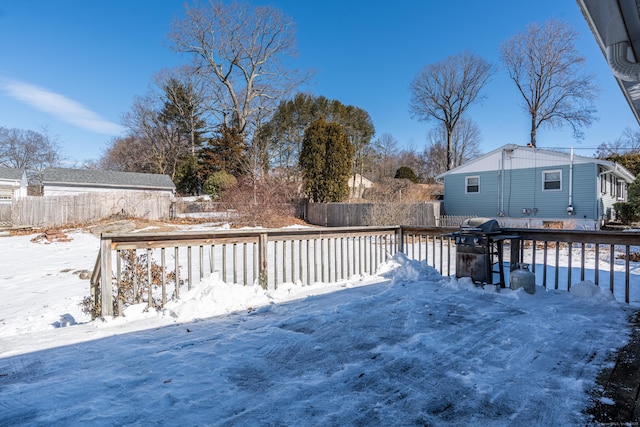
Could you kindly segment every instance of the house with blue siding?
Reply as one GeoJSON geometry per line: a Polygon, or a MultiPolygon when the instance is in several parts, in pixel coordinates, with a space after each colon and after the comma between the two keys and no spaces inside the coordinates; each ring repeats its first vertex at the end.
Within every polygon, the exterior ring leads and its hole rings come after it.
{"type": "Polygon", "coordinates": [[[627,200],[627,186],[636,179],[628,170],[614,162],[567,153],[509,144],[439,175],[437,179],[444,183],[444,199],[443,204],[445,215],[490,217],[497,218],[503,227],[540,227],[561,225],[565,228],[599,229],[603,221],[614,218],[613,203],[627,200]]]}

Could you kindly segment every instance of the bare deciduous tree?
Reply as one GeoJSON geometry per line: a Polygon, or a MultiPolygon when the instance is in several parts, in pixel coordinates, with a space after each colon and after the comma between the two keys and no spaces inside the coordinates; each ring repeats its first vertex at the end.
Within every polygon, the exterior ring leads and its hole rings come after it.
{"type": "Polygon", "coordinates": [[[0,165],[7,167],[22,169],[26,171],[30,181],[34,180],[41,182],[42,172],[45,168],[58,165],[62,159],[56,139],[50,135],[46,128],[39,132],[21,129],[9,129],[0,127],[0,165]]]}
{"type": "Polygon", "coordinates": [[[410,84],[411,97],[410,104],[410,110],[414,117],[424,121],[436,120],[442,123],[447,131],[447,170],[453,168],[454,162],[452,144],[452,135],[462,116],[469,106],[483,98],[481,92],[494,73],[494,67],[483,59],[469,52],[464,52],[448,57],[440,62],[424,67],[416,76],[410,84]]]}
{"type": "Polygon", "coordinates": [[[618,137],[613,141],[601,143],[597,149],[596,153],[596,157],[603,159],[616,155],[623,155],[629,153],[640,153],[640,131],[632,129],[628,127],[623,131],[622,135],[618,137]]]}
{"type": "Polygon", "coordinates": [[[193,54],[195,69],[210,81],[220,120],[229,126],[236,125],[243,135],[247,133],[247,126],[260,109],[268,104],[265,100],[279,99],[301,81],[298,72],[285,69],[284,61],[296,56],[294,23],[274,7],[253,7],[247,3],[236,1],[226,4],[219,0],[211,0],[205,5],[192,7],[186,6],[186,17],[173,23],[173,31],[170,37],[177,51],[193,54]]]}
{"type": "MultiPolygon", "coordinates": [[[[456,167],[480,155],[480,131],[476,123],[470,119],[462,118],[458,124],[452,135],[452,149],[453,167],[456,167]]],[[[429,132],[427,138],[429,142],[429,146],[423,151],[422,156],[425,170],[423,172],[424,178],[428,180],[433,178],[442,173],[446,172],[447,147],[447,132],[444,125],[440,125],[429,132]]]]}
{"type": "Polygon", "coordinates": [[[584,72],[585,57],[579,55],[574,46],[577,34],[567,23],[556,19],[550,19],[541,26],[534,24],[529,25],[525,31],[514,36],[501,45],[501,58],[511,78],[515,83],[524,101],[523,107],[531,119],[530,145],[536,147],[537,130],[543,125],[554,127],[560,127],[566,124],[570,125],[576,138],[582,137],[581,128],[590,125],[595,118],[595,108],[594,103],[598,90],[594,82],[594,75],[584,72]]]}
{"type": "Polygon", "coordinates": [[[390,133],[384,133],[381,137],[374,141],[375,157],[372,179],[380,181],[383,178],[389,178],[393,176],[398,167],[398,163],[397,154],[399,150],[398,142],[390,133]]]}
{"type": "MultiPolygon", "coordinates": [[[[138,170],[133,171],[168,174],[173,180],[176,176],[177,169],[182,157],[190,152],[190,145],[187,139],[181,137],[179,126],[175,121],[165,121],[160,113],[162,101],[154,94],[135,98],[131,111],[124,115],[123,122],[129,130],[129,135],[135,137],[134,141],[138,144],[142,144],[143,149],[135,149],[139,156],[137,160],[138,170]]],[[[126,141],[123,139],[115,141],[126,141]]]]}
{"type": "Polygon", "coordinates": [[[102,170],[129,172],[152,172],[151,166],[150,162],[146,161],[148,154],[145,142],[143,140],[132,135],[121,137],[117,137],[113,138],[109,146],[105,151],[97,163],[92,167],[102,170]]]}

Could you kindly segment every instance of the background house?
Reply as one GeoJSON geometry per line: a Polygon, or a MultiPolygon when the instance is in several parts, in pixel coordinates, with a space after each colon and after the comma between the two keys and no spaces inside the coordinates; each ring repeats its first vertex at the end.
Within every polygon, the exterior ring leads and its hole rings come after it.
{"type": "Polygon", "coordinates": [[[503,226],[522,226],[541,227],[550,222],[562,222],[565,228],[599,228],[602,220],[611,218],[613,214],[612,203],[626,200],[628,185],[636,178],[627,170],[614,162],[524,146],[507,145],[440,175],[438,179],[444,181],[444,210],[446,215],[498,217],[503,226]]]}
{"type": "Polygon", "coordinates": [[[25,171],[21,169],[4,167],[0,167],[0,203],[11,203],[12,200],[20,199],[27,196],[27,179],[25,171]]]}
{"type": "Polygon", "coordinates": [[[124,191],[139,192],[156,192],[162,194],[173,195],[175,191],[175,186],[169,175],[125,172],[105,171],[83,169],[49,168],[43,172],[43,196],[73,195],[81,193],[94,192],[124,191]]]}
{"type": "Polygon", "coordinates": [[[362,198],[363,194],[365,190],[373,187],[373,182],[359,174],[356,174],[349,177],[348,184],[350,191],[349,195],[353,198],[362,198]]]}

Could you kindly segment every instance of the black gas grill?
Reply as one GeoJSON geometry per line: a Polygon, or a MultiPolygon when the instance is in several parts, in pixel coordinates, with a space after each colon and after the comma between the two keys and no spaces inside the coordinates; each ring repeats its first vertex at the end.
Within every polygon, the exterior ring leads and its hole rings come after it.
{"type": "Polygon", "coordinates": [[[485,284],[498,284],[505,288],[503,257],[503,241],[517,236],[507,236],[503,234],[498,223],[495,219],[483,218],[472,218],[464,221],[460,226],[460,230],[447,235],[455,239],[456,251],[456,277],[470,277],[474,283],[485,284]],[[494,273],[499,273],[499,283],[494,283],[493,279],[494,273]],[[497,263],[498,270],[494,272],[494,267],[497,263]]]}

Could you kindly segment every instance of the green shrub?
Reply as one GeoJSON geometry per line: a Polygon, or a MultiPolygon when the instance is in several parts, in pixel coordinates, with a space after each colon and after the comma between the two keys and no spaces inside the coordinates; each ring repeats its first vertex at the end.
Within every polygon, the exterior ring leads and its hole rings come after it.
{"type": "Polygon", "coordinates": [[[204,188],[205,193],[210,195],[214,199],[219,199],[223,192],[229,188],[233,187],[237,184],[237,180],[234,176],[224,171],[219,171],[214,173],[208,177],[204,184],[204,188]]]}
{"type": "Polygon", "coordinates": [[[414,183],[418,183],[419,179],[412,169],[406,166],[402,166],[397,170],[395,175],[394,178],[399,179],[407,179],[413,182],[414,183]]]}
{"type": "Polygon", "coordinates": [[[640,220],[640,210],[638,205],[634,203],[628,202],[617,202],[613,206],[617,220],[627,225],[640,220]]]}

